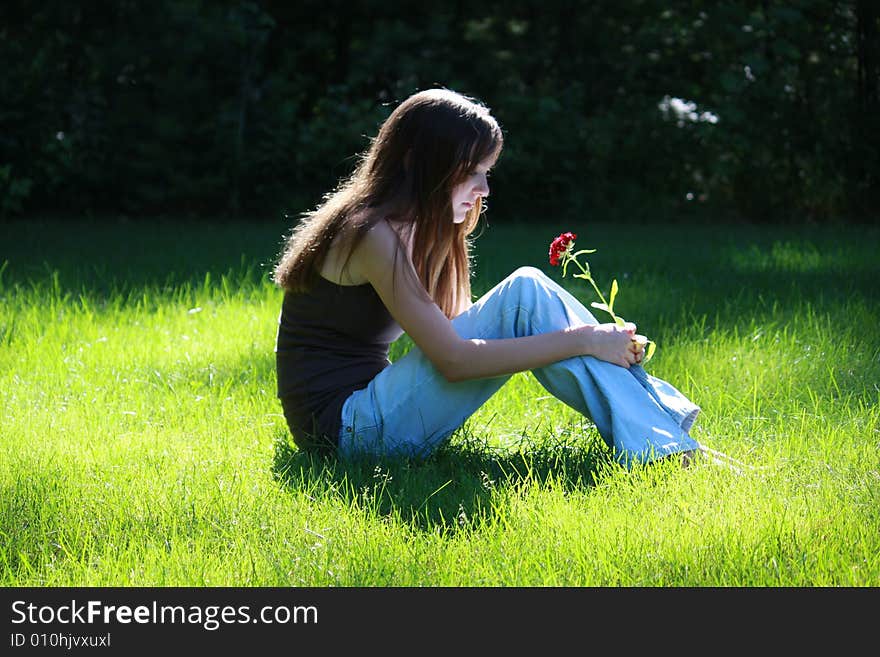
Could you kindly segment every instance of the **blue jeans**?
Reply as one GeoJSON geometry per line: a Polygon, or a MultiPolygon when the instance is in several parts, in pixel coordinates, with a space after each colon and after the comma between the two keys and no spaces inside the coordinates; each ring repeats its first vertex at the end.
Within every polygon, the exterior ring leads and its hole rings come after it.
{"type": "MultiPolygon", "coordinates": [[[[509,375],[450,383],[436,369],[418,347],[413,349],[379,373],[366,387],[353,393],[343,405],[338,450],[340,458],[369,456],[424,457],[431,454],[509,379],[509,375]]],[[[668,383],[646,373],[642,366],[635,365],[628,369],[590,356],[577,356],[533,370],[534,377],[555,397],[592,420],[608,445],[612,447],[615,459],[627,466],[700,446],[687,434],[700,409],[668,383]]],[[[535,267],[520,267],[451,322],[459,336],[468,339],[490,339],[519,337],[598,323],[594,316],[567,291],[535,267]]]]}

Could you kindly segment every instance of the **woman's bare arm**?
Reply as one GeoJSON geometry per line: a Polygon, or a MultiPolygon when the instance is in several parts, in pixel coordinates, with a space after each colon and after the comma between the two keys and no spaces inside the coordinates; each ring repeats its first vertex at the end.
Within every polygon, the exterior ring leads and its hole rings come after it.
{"type": "Polygon", "coordinates": [[[455,331],[451,322],[421,287],[411,262],[393,229],[385,221],[380,221],[366,235],[352,254],[350,266],[353,277],[371,282],[393,317],[443,376],[451,382],[496,376],[534,369],[574,356],[589,355],[626,367],[634,361],[631,338],[636,327],[632,324],[627,331],[613,324],[580,327],[524,337],[501,339],[463,339],[455,331]]]}

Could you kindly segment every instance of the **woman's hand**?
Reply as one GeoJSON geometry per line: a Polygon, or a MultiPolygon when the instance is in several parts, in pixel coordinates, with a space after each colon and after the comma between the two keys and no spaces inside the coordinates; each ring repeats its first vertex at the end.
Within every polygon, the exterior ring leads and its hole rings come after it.
{"type": "Polygon", "coordinates": [[[644,356],[644,345],[635,340],[636,325],[628,321],[625,326],[621,327],[614,323],[608,323],[583,327],[579,330],[584,331],[587,338],[587,353],[599,359],[627,368],[634,364],[641,363],[644,356]]]}

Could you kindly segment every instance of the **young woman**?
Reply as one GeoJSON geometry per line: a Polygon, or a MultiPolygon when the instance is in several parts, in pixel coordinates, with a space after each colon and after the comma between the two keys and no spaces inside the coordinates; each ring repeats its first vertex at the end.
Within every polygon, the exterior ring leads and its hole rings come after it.
{"type": "Polygon", "coordinates": [[[390,114],[352,174],[293,230],[273,274],[275,282],[285,290],[276,343],[278,393],[290,431],[298,447],[334,449],[340,457],[427,457],[515,373],[530,370],[548,391],[592,420],[620,462],[644,461],[700,448],[687,433],[699,409],[669,384],[646,374],[640,365],[644,350],[634,340],[635,325],[600,324],[580,302],[536,268],[519,268],[476,302],[471,299],[468,240],[490,191],[488,177],[503,148],[501,127],[483,104],[448,89],[432,89],[411,95],[390,114]],[[405,330],[415,346],[393,364],[388,361],[388,348],[405,330]]]}

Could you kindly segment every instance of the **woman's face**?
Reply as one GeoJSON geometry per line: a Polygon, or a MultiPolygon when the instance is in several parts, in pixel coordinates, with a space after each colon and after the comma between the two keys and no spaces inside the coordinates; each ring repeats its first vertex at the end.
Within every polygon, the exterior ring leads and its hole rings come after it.
{"type": "Polygon", "coordinates": [[[457,224],[464,222],[468,211],[472,209],[478,198],[483,198],[489,196],[488,175],[498,156],[494,155],[479,163],[466,177],[462,182],[452,188],[453,222],[457,224]]]}

